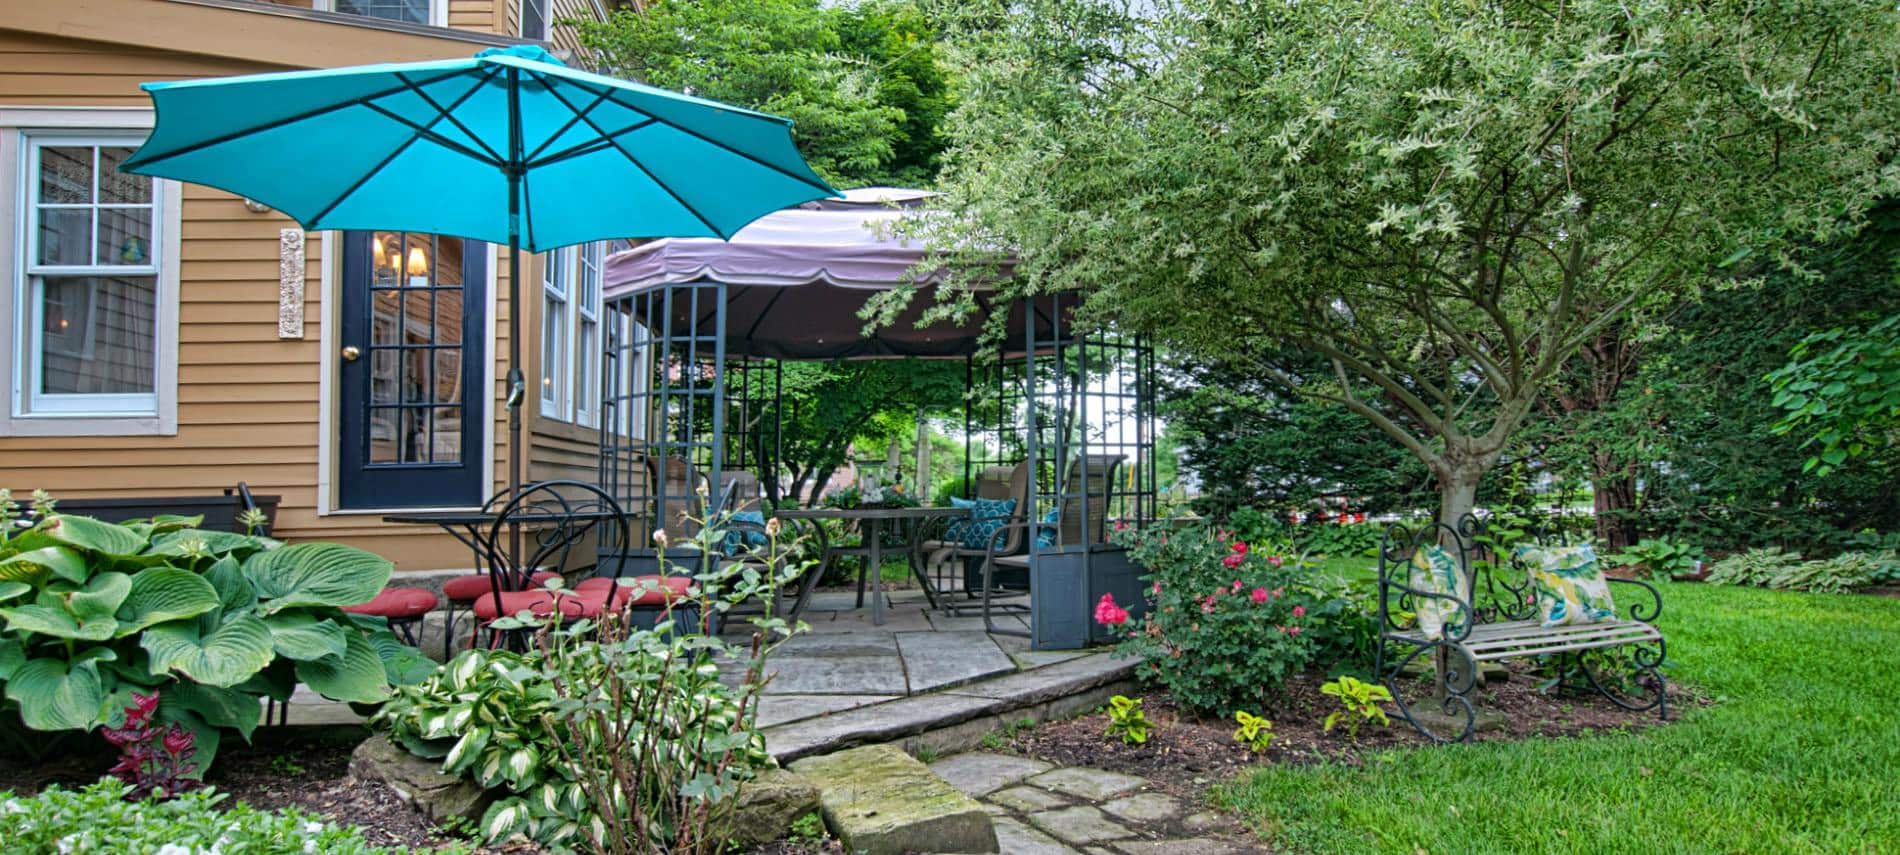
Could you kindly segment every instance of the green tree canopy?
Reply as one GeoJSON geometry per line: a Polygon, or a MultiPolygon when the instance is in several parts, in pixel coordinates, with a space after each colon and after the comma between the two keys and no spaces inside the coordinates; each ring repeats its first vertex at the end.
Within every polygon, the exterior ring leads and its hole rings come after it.
{"type": "MultiPolygon", "coordinates": [[[[940,246],[1011,248],[1019,257],[1013,291],[1085,291],[1087,316],[1149,332],[1179,354],[1221,361],[1361,416],[1421,460],[1438,480],[1443,518],[1462,513],[1543,392],[1582,345],[1616,322],[1695,289],[1747,258],[1789,262],[1788,247],[1856,228],[1868,203],[1900,182],[1892,157],[1900,113],[1895,81],[1900,13],[1888,2],[1581,0],[1574,2],[1324,0],[1246,4],[1201,0],[1124,4],[1091,0],[985,0],[962,5],[967,86],[951,122],[945,182],[958,213],[934,235],[940,246]],[[1286,353],[1323,356],[1321,372],[1286,353]]],[[[969,291],[940,288],[942,314],[969,310],[969,291]]]]}
{"type": "Polygon", "coordinates": [[[818,173],[841,186],[929,183],[942,145],[936,130],[949,105],[950,78],[940,61],[938,35],[919,9],[905,0],[880,0],[849,6],[829,5],[818,0],[660,0],[615,12],[606,22],[582,22],[582,43],[597,56],[604,72],[794,119],[794,138],[818,173]]]}

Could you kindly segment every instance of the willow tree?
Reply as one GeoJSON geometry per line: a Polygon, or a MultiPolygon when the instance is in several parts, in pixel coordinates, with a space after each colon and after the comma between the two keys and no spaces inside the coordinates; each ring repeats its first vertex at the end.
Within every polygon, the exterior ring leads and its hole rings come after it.
{"type": "MultiPolygon", "coordinates": [[[[937,246],[1006,248],[1018,255],[1014,292],[1083,291],[1086,317],[1147,331],[1175,352],[1242,368],[1363,417],[1426,464],[1441,489],[1440,519],[1453,520],[1471,507],[1478,484],[1569,359],[1608,328],[1740,271],[1793,262],[1788,247],[1855,229],[1867,204],[1900,181],[1891,159],[1900,125],[1895,7],[1889,2],[1553,0],[1549,2],[1337,0],[1237,3],[1220,0],[986,0],[959,6],[965,89],[947,128],[952,144],[943,181],[957,213],[933,229],[937,246]]],[[[967,312],[970,291],[942,288],[938,313],[967,312]]]]}

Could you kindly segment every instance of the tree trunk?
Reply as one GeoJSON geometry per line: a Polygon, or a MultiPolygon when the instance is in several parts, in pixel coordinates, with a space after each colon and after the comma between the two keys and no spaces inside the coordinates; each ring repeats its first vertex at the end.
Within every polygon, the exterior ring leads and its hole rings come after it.
{"type": "Polygon", "coordinates": [[[1458,530],[1460,520],[1474,509],[1478,487],[1485,469],[1477,466],[1460,466],[1453,468],[1448,468],[1439,476],[1441,500],[1438,521],[1454,530],[1458,530]]]}
{"type": "Polygon", "coordinates": [[[1636,480],[1627,462],[1605,452],[1599,452],[1593,456],[1593,484],[1596,537],[1603,548],[1614,551],[1623,549],[1633,544],[1636,539],[1632,516],[1637,509],[1636,480]]]}

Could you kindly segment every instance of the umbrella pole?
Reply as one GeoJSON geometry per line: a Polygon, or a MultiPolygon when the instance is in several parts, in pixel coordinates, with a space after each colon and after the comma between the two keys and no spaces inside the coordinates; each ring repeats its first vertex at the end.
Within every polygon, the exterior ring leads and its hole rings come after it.
{"type": "MultiPolygon", "coordinates": [[[[525,393],[525,379],[521,370],[520,233],[520,209],[522,177],[525,171],[519,98],[519,72],[511,67],[508,71],[509,146],[508,161],[503,168],[508,180],[509,232],[509,364],[507,401],[509,413],[508,493],[511,501],[519,491],[524,454],[521,409],[525,393]]],[[[522,550],[520,525],[511,521],[509,527],[511,556],[522,576],[523,585],[534,572],[534,568],[521,568],[522,550]]]]}

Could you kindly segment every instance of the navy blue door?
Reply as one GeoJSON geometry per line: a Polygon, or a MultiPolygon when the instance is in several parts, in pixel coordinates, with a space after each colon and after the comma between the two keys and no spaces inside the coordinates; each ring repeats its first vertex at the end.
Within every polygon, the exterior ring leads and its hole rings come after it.
{"type": "Polygon", "coordinates": [[[343,232],[338,414],[339,506],[348,509],[475,506],[487,498],[482,484],[486,282],[487,249],[485,243],[412,232],[343,232]]]}

